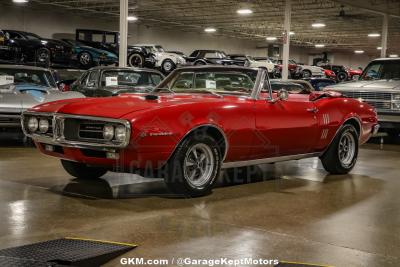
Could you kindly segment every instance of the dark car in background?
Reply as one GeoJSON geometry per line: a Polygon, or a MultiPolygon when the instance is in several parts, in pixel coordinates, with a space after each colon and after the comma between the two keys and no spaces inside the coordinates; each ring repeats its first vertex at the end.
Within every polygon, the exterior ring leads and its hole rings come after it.
{"type": "Polygon", "coordinates": [[[54,78],[60,91],[66,92],[70,90],[70,85],[74,82],[81,77],[85,70],[77,69],[58,69],[56,70],[51,70],[54,78]]]}
{"type": "Polygon", "coordinates": [[[307,81],[312,85],[316,92],[317,91],[322,91],[323,89],[324,88],[328,86],[334,85],[337,83],[333,80],[328,78],[303,78],[303,80],[307,81]]]}
{"type": "MultiPolygon", "coordinates": [[[[117,55],[119,54],[119,32],[97,30],[87,29],[76,29],[76,40],[85,45],[99,49],[108,51],[117,55]]],[[[128,45],[127,58],[127,64],[132,67],[154,67],[155,63],[155,58],[153,54],[147,52],[144,48],[128,45]]]]}
{"type": "Polygon", "coordinates": [[[78,66],[84,68],[88,68],[99,65],[109,65],[118,63],[118,56],[114,53],[104,50],[96,48],[91,47],[84,44],[79,41],[68,39],[61,39],[65,42],[73,47],[73,55],[72,59],[78,66]]]}
{"type": "Polygon", "coordinates": [[[52,39],[43,38],[33,33],[13,30],[2,30],[4,34],[4,38],[0,55],[0,60],[18,63],[24,63],[42,65],[47,66],[53,64],[58,64],[69,65],[71,60],[72,52],[72,46],[61,41],[52,39]]]}
{"type": "Polygon", "coordinates": [[[190,55],[190,56],[186,58],[186,61],[191,63],[194,65],[206,65],[210,64],[227,65],[242,65],[243,67],[243,61],[241,60],[236,60],[229,58],[225,52],[218,50],[194,50],[190,55]]]}
{"type": "Polygon", "coordinates": [[[153,90],[155,86],[159,84],[165,77],[158,70],[139,68],[133,68],[127,67],[125,68],[106,66],[95,67],[87,71],[77,80],[71,85],[70,90],[80,92],[86,96],[95,97],[115,96],[121,93],[140,92],[149,92],[153,90]]]}

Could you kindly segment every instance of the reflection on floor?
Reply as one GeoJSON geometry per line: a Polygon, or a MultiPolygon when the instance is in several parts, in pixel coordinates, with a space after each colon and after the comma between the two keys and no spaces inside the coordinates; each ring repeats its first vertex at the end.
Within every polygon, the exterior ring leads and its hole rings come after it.
{"type": "MultiPolygon", "coordinates": [[[[147,179],[134,175],[109,173],[97,181],[85,181],[71,178],[62,169],[57,159],[41,155],[34,149],[11,144],[0,148],[0,235],[0,248],[13,246],[67,236],[75,236],[140,244],[139,248],[128,253],[126,257],[163,258],[183,257],[210,258],[224,257],[233,258],[258,257],[341,266],[400,266],[400,204],[398,200],[400,161],[400,146],[384,144],[381,150],[379,143],[363,145],[356,168],[347,176],[329,176],[316,158],[261,166],[253,170],[253,175],[244,181],[239,173],[236,180],[229,175],[222,176],[212,194],[201,198],[185,199],[171,195],[165,187],[161,179],[147,179]]],[[[119,260],[115,259],[107,266],[119,266],[119,260]]]]}

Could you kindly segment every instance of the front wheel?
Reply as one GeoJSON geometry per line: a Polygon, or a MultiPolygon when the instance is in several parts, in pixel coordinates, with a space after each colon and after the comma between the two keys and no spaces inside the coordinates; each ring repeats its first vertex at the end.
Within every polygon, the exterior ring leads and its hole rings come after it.
{"type": "Polygon", "coordinates": [[[100,167],[90,167],[85,164],[81,163],[64,160],[61,160],[61,163],[65,171],[72,176],[81,179],[95,179],[100,177],[107,173],[108,170],[100,167]]]}
{"type": "Polygon", "coordinates": [[[131,67],[143,67],[144,65],[144,57],[141,55],[137,53],[132,53],[128,58],[128,65],[131,67]]]}
{"type": "Polygon", "coordinates": [[[183,141],[179,146],[172,157],[169,161],[166,167],[167,169],[164,179],[169,190],[177,194],[188,196],[199,196],[204,195],[210,192],[214,183],[220,172],[221,164],[221,153],[215,140],[207,135],[198,135],[194,134],[183,141]]]}
{"type": "Polygon", "coordinates": [[[340,72],[337,74],[337,78],[339,82],[346,81],[348,78],[348,74],[345,72],[340,72]]]}
{"type": "Polygon", "coordinates": [[[50,61],[50,51],[46,48],[41,48],[36,51],[36,58],[37,62],[44,64],[49,65],[50,61]]]}
{"type": "Polygon", "coordinates": [[[79,63],[80,63],[82,67],[87,68],[91,67],[93,64],[93,59],[90,53],[86,52],[81,52],[78,57],[79,59],[79,63]]]}
{"type": "Polygon", "coordinates": [[[305,78],[310,78],[312,75],[311,71],[307,70],[304,70],[302,73],[302,77],[305,78]]]}
{"type": "Polygon", "coordinates": [[[325,152],[320,158],[323,166],[326,171],[332,174],[346,174],[352,170],[357,160],[358,154],[358,134],[354,126],[350,125],[345,125],[339,132],[336,136],[333,141],[325,152]]]}

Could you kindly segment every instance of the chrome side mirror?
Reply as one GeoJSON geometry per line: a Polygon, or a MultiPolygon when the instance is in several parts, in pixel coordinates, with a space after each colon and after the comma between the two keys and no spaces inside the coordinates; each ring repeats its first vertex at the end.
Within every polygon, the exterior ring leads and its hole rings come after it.
{"type": "Polygon", "coordinates": [[[277,93],[277,97],[269,100],[268,102],[273,103],[280,101],[286,101],[288,99],[289,95],[288,91],[287,90],[282,88],[283,89],[280,89],[277,93]]]}
{"type": "Polygon", "coordinates": [[[285,89],[280,89],[277,94],[277,98],[278,96],[279,100],[286,101],[288,99],[289,95],[288,91],[285,89]]]}

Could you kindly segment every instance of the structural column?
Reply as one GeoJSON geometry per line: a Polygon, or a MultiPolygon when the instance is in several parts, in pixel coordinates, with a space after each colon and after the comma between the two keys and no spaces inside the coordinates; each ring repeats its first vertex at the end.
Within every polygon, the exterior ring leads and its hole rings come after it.
{"type": "Polygon", "coordinates": [[[128,13],[128,0],[120,0],[120,34],[119,39],[120,37],[119,44],[119,66],[122,67],[126,67],[127,63],[127,47],[128,27],[128,19],[127,21],[128,13]]]}
{"type": "Polygon", "coordinates": [[[291,0],[286,0],[285,5],[284,29],[283,38],[283,53],[282,58],[283,62],[282,67],[282,80],[287,80],[289,72],[288,73],[289,59],[290,38],[290,34],[291,14],[291,0]]]}
{"type": "Polygon", "coordinates": [[[387,55],[387,48],[388,30],[388,15],[384,13],[383,18],[382,36],[381,49],[381,57],[386,57],[387,55]]]}

